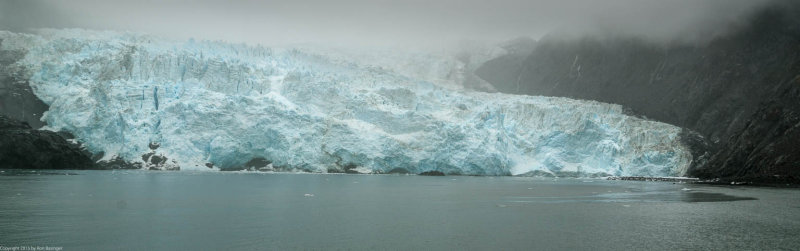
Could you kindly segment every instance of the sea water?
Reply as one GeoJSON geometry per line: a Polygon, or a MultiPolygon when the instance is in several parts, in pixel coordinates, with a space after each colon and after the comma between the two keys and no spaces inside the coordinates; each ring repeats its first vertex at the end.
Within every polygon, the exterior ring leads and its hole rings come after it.
{"type": "Polygon", "coordinates": [[[268,249],[346,249],[369,250],[396,249],[447,250],[623,249],[800,249],[800,190],[771,188],[718,186],[665,182],[613,181],[597,179],[574,179],[499,177],[388,175],[310,174],[240,172],[68,171],[3,170],[0,174],[0,244],[3,248],[26,247],[60,248],[66,250],[268,249]]]}

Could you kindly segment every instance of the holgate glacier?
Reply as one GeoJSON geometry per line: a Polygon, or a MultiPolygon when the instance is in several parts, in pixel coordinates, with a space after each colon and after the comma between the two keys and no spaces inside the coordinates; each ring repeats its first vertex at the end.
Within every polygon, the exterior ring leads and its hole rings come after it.
{"type": "MultiPolygon", "coordinates": [[[[0,32],[0,49],[21,51],[27,54],[17,63],[37,96],[51,107],[42,118],[47,124],[46,130],[71,132],[93,154],[103,153],[103,161],[118,157],[130,162],[145,162],[143,167],[213,170],[246,166],[252,159],[263,159],[275,170],[298,170],[316,172],[356,171],[363,173],[383,173],[400,170],[417,173],[434,170],[449,174],[486,175],[554,174],[603,175],[682,176],[691,163],[692,155],[679,138],[680,127],[626,115],[620,105],[563,98],[486,93],[454,88],[438,83],[435,78],[422,78],[391,67],[302,49],[278,48],[193,40],[178,42],[147,35],[106,31],[67,30],[40,30],[33,34],[0,32]],[[155,162],[152,156],[162,156],[155,162]]],[[[436,72],[463,71],[458,63],[438,64],[453,68],[436,72]]]]}

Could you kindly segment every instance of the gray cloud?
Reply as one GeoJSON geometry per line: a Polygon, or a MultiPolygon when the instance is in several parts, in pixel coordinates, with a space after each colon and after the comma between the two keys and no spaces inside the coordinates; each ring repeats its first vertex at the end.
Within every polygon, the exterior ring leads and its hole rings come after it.
{"type": "Polygon", "coordinates": [[[461,39],[499,41],[521,36],[537,38],[554,31],[572,34],[622,34],[637,35],[656,40],[698,40],[720,31],[743,17],[748,12],[771,0],[493,0],[413,0],[399,1],[377,0],[284,0],[262,1],[233,0],[227,1],[89,1],[85,0],[53,1],[34,0],[22,1],[0,1],[0,29],[21,30],[29,28],[81,28],[137,31],[178,38],[218,39],[227,41],[268,44],[311,43],[368,45],[373,44],[421,44],[451,42],[461,39]]]}

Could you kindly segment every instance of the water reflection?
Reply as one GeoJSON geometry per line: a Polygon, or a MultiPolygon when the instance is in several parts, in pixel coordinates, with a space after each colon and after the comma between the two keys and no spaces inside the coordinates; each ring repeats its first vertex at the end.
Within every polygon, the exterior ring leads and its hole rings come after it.
{"type": "Polygon", "coordinates": [[[537,197],[525,197],[517,196],[507,197],[511,203],[542,203],[546,204],[557,203],[582,203],[589,202],[608,203],[657,202],[686,202],[690,203],[705,202],[723,202],[734,201],[757,200],[757,198],[751,197],[734,196],[721,193],[702,192],[692,191],[659,191],[637,192],[626,191],[621,193],[608,193],[588,195],[573,196],[537,197]]]}
{"type": "Polygon", "coordinates": [[[757,198],[749,197],[742,197],[729,195],[721,193],[692,192],[679,193],[682,195],[680,197],[682,201],[687,202],[717,202],[732,201],[753,200],[757,200],[757,198]]]}
{"type": "Polygon", "coordinates": [[[4,170],[0,170],[0,176],[30,176],[53,175],[78,175],[77,173],[65,171],[55,170],[36,170],[14,169],[6,169],[4,170]]]}

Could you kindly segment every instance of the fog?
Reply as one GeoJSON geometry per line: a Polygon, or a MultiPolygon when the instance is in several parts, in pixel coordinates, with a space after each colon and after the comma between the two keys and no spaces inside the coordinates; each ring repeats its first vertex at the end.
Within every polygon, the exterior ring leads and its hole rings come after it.
{"type": "Polygon", "coordinates": [[[197,38],[272,45],[304,43],[309,44],[372,45],[441,44],[465,40],[497,42],[521,36],[527,36],[537,39],[548,33],[574,34],[615,34],[634,35],[657,41],[701,41],[722,32],[743,18],[746,14],[770,0],[493,0],[411,0],[399,1],[377,0],[291,0],[257,1],[236,0],[228,1],[88,1],[84,0],[54,1],[0,1],[0,30],[23,31],[34,28],[80,28],[142,32],[180,39],[192,37],[197,38]]]}

